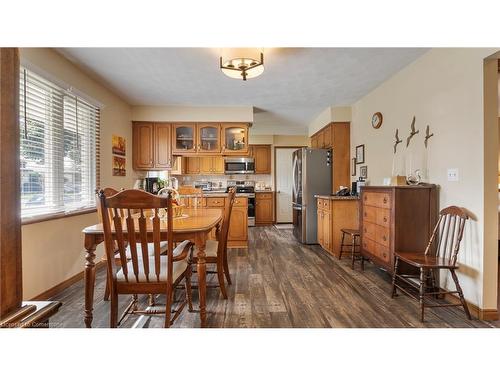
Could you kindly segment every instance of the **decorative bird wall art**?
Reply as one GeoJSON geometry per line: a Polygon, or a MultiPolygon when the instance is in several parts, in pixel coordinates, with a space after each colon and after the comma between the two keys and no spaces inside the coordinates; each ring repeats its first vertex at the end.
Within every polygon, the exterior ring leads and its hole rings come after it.
{"type": "Polygon", "coordinates": [[[424,142],[426,149],[428,145],[428,139],[432,137],[435,134],[433,133],[430,134],[430,128],[428,124],[426,128],[426,133],[424,142]]]}
{"type": "Polygon", "coordinates": [[[413,137],[414,136],[419,133],[419,130],[415,130],[415,117],[414,115],[412,120],[411,127],[411,131],[409,137],[407,139],[407,147],[409,146],[410,142],[413,137]]]}
{"type": "Polygon", "coordinates": [[[399,138],[398,133],[398,129],[396,129],[395,136],[395,142],[393,148],[394,146],[394,154],[396,154],[396,152],[398,144],[402,142],[403,141],[399,138]]]}

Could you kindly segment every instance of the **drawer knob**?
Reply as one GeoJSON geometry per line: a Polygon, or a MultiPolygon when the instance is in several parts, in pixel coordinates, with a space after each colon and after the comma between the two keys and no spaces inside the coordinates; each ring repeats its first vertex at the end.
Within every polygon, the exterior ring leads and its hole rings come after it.
{"type": "Polygon", "coordinates": [[[387,241],[387,239],[385,235],[381,238],[383,238],[383,241],[387,241]]]}
{"type": "Polygon", "coordinates": [[[384,222],[387,222],[387,218],[385,216],[383,219],[384,222]]]}
{"type": "Polygon", "coordinates": [[[383,202],[384,204],[387,203],[387,199],[388,198],[384,197],[383,202]]]}

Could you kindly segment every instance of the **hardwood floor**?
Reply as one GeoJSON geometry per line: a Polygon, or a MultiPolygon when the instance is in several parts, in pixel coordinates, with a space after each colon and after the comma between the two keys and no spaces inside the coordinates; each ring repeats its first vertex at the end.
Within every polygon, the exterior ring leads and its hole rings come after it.
{"type": "MultiPolygon", "coordinates": [[[[279,230],[271,226],[249,228],[249,249],[229,249],[229,262],[233,284],[228,287],[228,301],[221,298],[218,288],[208,289],[207,299],[208,327],[412,327],[493,327],[491,323],[476,320],[468,321],[462,309],[454,308],[426,309],[426,323],[420,323],[418,303],[401,294],[394,299],[390,298],[390,280],[387,274],[371,264],[366,264],[365,271],[360,271],[358,262],[355,270],[351,270],[349,259],[337,260],[317,246],[304,246],[295,241],[290,230],[279,230]]],[[[51,327],[83,327],[83,305],[84,297],[83,282],[80,281],[53,298],[63,302],[61,309],[51,320],[51,327]]],[[[109,302],[103,302],[105,272],[104,268],[98,271],[95,295],[93,327],[109,327],[109,302]]],[[[163,316],[141,317],[129,315],[122,323],[122,327],[132,327],[139,318],[150,327],[163,327],[163,316]]],[[[175,323],[173,327],[200,327],[198,311],[190,313],[185,309],[175,323]]],[[[120,306],[121,312],[130,299],[120,296],[120,306]]],[[[178,290],[178,299],[183,298],[184,290],[178,290]]],[[[148,299],[143,295],[140,300],[145,306],[148,299]]],[[[163,297],[157,297],[158,304],[163,304],[163,297]]],[[[196,308],[197,300],[196,291],[193,296],[196,308]]],[[[217,280],[210,276],[208,282],[217,280]]]]}

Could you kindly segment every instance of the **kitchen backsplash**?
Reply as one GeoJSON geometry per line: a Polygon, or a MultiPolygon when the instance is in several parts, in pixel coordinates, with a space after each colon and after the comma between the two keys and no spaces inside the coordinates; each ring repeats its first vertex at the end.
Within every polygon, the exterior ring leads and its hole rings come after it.
{"type": "MultiPolygon", "coordinates": [[[[177,175],[178,180],[180,185],[193,185],[195,181],[207,181],[215,183],[223,182],[222,183],[223,188],[226,188],[227,184],[227,180],[249,180],[257,182],[255,183],[262,182],[266,186],[273,188],[273,184],[274,182],[271,175],[267,174],[251,174],[243,175],[183,175],[181,176],[177,175]]],[[[164,179],[168,177],[168,172],[151,171],[147,173],[147,177],[160,177],[164,179]]],[[[146,177],[145,173],[142,177],[146,177]]]]}

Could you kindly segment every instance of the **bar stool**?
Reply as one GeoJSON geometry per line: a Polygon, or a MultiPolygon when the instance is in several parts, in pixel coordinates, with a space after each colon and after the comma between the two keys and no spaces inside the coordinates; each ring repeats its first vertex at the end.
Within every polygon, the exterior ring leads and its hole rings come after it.
{"type": "MultiPolygon", "coordinates": [[[[360,247],[359,241],[360,235],[360,231],[356,229],[341,229],[342,237],[340,249],[339,260],[341,259],[343,252],[350,252],[347,250],[344,251],[344,247],[351,247],[351,255],[352,259],[351,268],[354,269],[354,263],[357,255],[362,257],[359,251],[360,250],[356,251],[356,247],[360,247]],[[347,235],[351,237],[351,244],[345,244],[345,236],[347,235]],[[358,243],[356,243],[356,238],[358,238],[358,243]]],[[[364,271],[364,265],[361,261],[361,267],[364,271]]]]}

